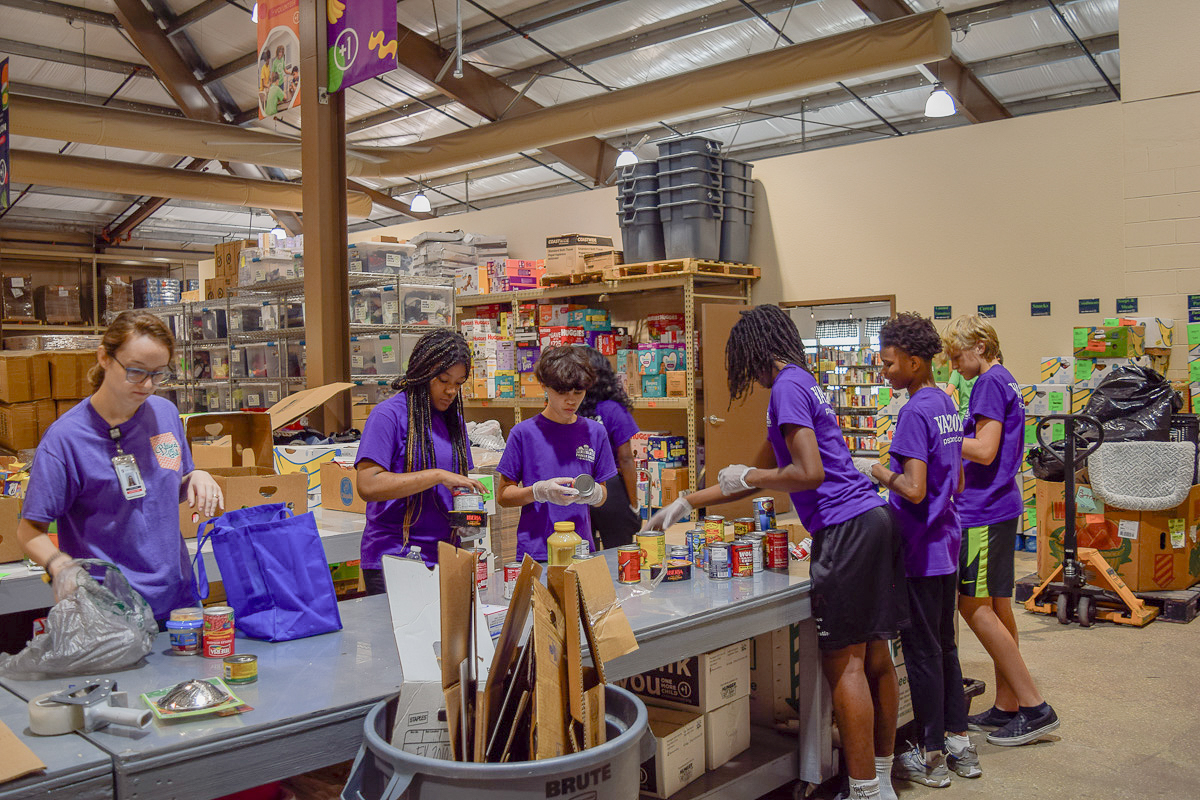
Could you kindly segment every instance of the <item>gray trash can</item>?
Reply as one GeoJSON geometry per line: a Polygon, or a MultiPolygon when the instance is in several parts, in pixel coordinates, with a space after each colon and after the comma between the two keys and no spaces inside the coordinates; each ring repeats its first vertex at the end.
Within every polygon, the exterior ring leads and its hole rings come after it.
{"type": "Polygon", "coordinates": [[[537,761],[498,764],[457,762],[414,755],[395,748],[387,742],[396,700],[379,702],[368,714],[365,723],[365,738],[357,756],[348,783],[341,793],[342,800],[460,800],[467,797],[483,800],[521,800],[559,795],[597,800],[629,800],[638,796],[640,765],[654,754],[655,740],[649,728],[644,703],[627,691],[609,684],[605,690],[608,742],[583,752],[537,761]]]}
{"type": "Polygon", "coordinates": [[[719,203],[691,202],[659,205],[659,212],[663,228],[666,259],[691,258],[710,260],[719,260],[721,231],[722,207],[719,203]]]}
{"type": "Polygon", "coordinates": [[[625,264],[631,264],[662,260],[666,257],[665,252],[663,228],[657,205],[653,207],[626,211],[619,214],[625,264]]]}
{"type": "Polygon", "coordinates": [[[738,263],[749,263],[750,243],[750,238],[753,216],[753,210],[729,206],[722,208],[720,252],[720,261],[738,263]]]}
{"type": "Polygon", "coordinates": [[[682,153],[697,152],[718,156],[723,145],[720,141],[700,136],[688,136],[658,143],[659,157],[678,155],[682,153]]]}

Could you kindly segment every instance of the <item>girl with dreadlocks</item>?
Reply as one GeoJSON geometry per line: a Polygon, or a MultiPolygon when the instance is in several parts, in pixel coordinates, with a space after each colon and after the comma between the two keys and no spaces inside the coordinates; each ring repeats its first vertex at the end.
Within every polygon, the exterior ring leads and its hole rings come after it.
{"type": "Polygon", "coordinates": [[[603,505],[591,510],[591,520],[594,532],[599,534],[600,546],[612,548],[632,543],[640,524],[635,502],[637,479],[631,441],[639,429],[631,413],[632,403],[620,385],[608,358],[595,348],[582,348],[587,355],[596,375],[595,381],[588,390],[578,411],[579,416],[599,422],[605,429],[619,474],[607,482],[608,498],[603,505]]]}
{"type": "Polygon", "coordinates": [[[473,465],[463,417],[460,390],[470,371],[471,356],[468,344],[460,333],[444,329],[425,334],[415,345],[404,376],[393,384],[399,393],[375,407],[366,422],[356,462],[358,492],[367,502],[366,523],[361,545],[361,564],[368,594],[385,592],[381,561],[382,555],[408,555],[411,546],[419,546],[426,565],[436,565],[438,541],[455,542],[448,515],[452,507],[451,488],[463,486],[482,495],[485,487],[465,475],[473,465]]]}
{"type": "Polygon", "coordinates": [[[680,499],[653,516],[648,527],[665,528],[698,507],[749,497],[763,489],[788,492],[801,521],[813,538],[811,567],[812,597],[824,672],[832,690],[835,717],[842,737],[850,787],[849,798],[896,800],[890,781],[898,707],[898,684],[888,645],[907,618],[900,542],[890,513],[868,479],[855,466],[838,425],[837,417],[807,366],[802,342],[793,321],[776,305],[762,305],[743,312],[726,343],[726,365],[731,401],[745,396],[755,382],[770,389],[767,436],[753,463],[778,463],[774,469],[732,465],[719,472],[718,483],[680,499]]]}

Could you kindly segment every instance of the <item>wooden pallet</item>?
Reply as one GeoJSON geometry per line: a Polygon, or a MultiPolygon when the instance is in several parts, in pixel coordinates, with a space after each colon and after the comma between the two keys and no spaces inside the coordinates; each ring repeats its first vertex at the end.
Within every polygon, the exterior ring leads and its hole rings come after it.
{"type": "Polygon", "coordinates": [[[549,275],[543,275],[541,279],[543,287],[558,287],[591,283],[599,283],[606,279],[603,271],[590,271],[580,273],[549,275]]]}
{"type": "Polygon", "coordinates": [[[689,274],[712,275],[754,279],[760,276],[759,268],[747,265],[688,258],[622,265],[605,269],[604,274],[606,280],[618,280],[664,274],[689,274]]]}
{"type": "MultiPolygon", "coordinates": [[[[1159,609],[1157,620],[1187,624],[1200,615],[1200,583],[1187,589],[1171,591],[1136,591],[1132,593],[1147,605],[1159,609]]],[[[1014,601],[1023,603],[1030,598],[1041,582],[1036,574],[1031,574],[1018,580],[1015,585],[1014,601]]]]}
{"type": "Polygon", "coordinates": [[[17,318],[12,319],[3,319],[0,324],[12,326],[27,325],[33,326],[46,324],[37,319],[17,318]]]}

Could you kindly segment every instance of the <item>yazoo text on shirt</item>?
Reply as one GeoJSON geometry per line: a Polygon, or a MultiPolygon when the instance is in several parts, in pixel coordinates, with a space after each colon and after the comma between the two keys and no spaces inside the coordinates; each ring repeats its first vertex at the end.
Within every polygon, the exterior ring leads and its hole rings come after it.
{"type": "Polygon", "coordinates": [[[950,444],[961,443],[963,438],[963,421],[961,416],[957,413],[939,415],[934,418],[939,430],[939,433],[942,437],[943,444],[950,444]]]}

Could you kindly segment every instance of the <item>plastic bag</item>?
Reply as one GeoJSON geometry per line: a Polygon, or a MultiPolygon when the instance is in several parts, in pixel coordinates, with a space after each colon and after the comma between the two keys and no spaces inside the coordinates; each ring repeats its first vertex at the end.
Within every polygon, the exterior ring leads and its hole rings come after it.
{"type": "Polygon", "coordinates": [[[48,612],[45,634],[33,638],[21,652],[14,655],[0,655],[0,675],[14,680],[37,680],[118,671],[134,665],[150,652],[159,630],[152,611],[144,598],[130,586],[118,567],[108,562],[90,559],[76,560],[87,572],[80,577],[75,591],[60,601],[48,612]]]}
{"type": "Polygon", "coordinates": [[[1180,409],[1182,402],[1168,380],[1150,368],[1131,366],[1122,366],[1114,369],[1093,392],[1084,413],[1099,419],[1104,429],[1104,440],[1108,442],[1131,441],[1168,441],[1172,413],[1180,409]]]}
{"type": "Polygon", "coordinates": [[[487,420],[481,423],[468,422],[466,426],[469,440],[472,445],[486,449],[502,452],[505,448],[505,444],[500,423],[495,420],[487,420]]]}

